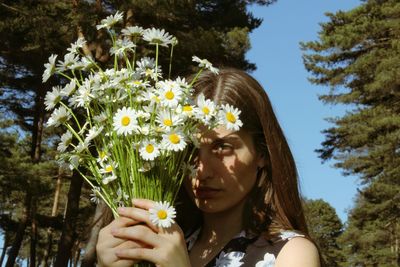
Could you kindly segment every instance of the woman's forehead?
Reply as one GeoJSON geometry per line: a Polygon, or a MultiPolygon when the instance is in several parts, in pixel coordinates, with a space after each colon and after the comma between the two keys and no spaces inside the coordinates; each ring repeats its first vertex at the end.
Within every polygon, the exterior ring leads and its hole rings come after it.
{"type": "Polygon", "coordinates": [[[205,126],[201,126],[200,128],[199,126],[198,140],[202,143],[211,143],[215,141],[215,140],[226,139],[235,139],[242,138],[243,133],[241,132],[243,131],[236,131],[230,130],[226,128],[223,126],[221,126],[211,129],[205,126]]]}

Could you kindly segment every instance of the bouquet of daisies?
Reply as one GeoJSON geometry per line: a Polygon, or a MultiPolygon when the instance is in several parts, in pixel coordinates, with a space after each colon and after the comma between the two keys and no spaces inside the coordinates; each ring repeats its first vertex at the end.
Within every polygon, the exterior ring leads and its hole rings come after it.
{"type": "MultiPolygon", "coordinates": [[[[43,82],[47,81],[51,75],[63,76],[64,85],[55,86],[45,97],[46,109],[53,112],[47,122],[48,127],[62,127],[65,131],[57,148],[60,153],[60,161],[77,170],[90,185],[96,198],[104,200],[117,217],[117,206],[130,206],[132,198],[145,198],[158,201],[158,205],[151,211],[153,222],[162,227],[169,227],[175,215],[172,205],[184,177],[192,175],[195,169],[190,164],[196,144],[196,133],[200,124],[212,127],[222,124],[228,128],[238,130],[241,125],[239,118],[240,110],[227,105],[217,106],[202,95],[194,99],[191,86],[195,82],[196,78],[190,84],[183,78],[164,78],[162,70],[158,63],[159,48],[164,47],[172,51],[177,42],[176,38],[163,30],[155,29],[144,29],[137,26],[124,28],[119,34],[112,27],[123,19],[122,13],[118,12],[102,20],[96,29],[109,32],[112,45],[110,52],[114,59],[112,68],[102,69],[96,61],[82,52],[85,40],[80,38],[68,48],[63,60],[57,60],[58,55],[51,55],[44,71],[43,82]],[[136,53],[136,46],[140,43],[154,47],[155,58],[141,57],[136,53]]],[[[198,76],[202,70],[209,69],[217,74],[218,70],[207,61],[194,56],[192,60],[199,64],[198,76]]]]}

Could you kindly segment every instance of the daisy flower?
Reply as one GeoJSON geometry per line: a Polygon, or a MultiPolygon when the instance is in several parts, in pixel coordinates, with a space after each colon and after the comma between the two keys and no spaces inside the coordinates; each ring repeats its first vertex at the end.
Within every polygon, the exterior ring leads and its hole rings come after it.
{"type": "Polygon", "coordinates": [[[230,105],[226,104],[227,105],[222,105],[221,109],[219,112],[219,120],[221,124],[226,126],[225,127],[229,130],[238,131],[243,124],[241,120],[240,121],[239,116],[241,112],[240,110],[230,105]]]}
{"type": "Polygon", "coordinates": [[[126,135],[130,134],[137,129],[137,123],[136,114],[135,110],[129,107],[123,107],[122,109],[118,109],[117,113],[114,115],[113,120],[113,126],[118,135],[126,135]]]}
{"type": "Polygon", "coordinates": [[[150,85],[149,81],[145,81],[138,79],[133,79],[133,80],[128,82],[127,85],[133,88],[138,89],[145,89],[149,87],[150,87],[150,85]]]}
{"type": "Polygon", "coordinates": [[[135,38],[140,37],[142,36],[144,29],[142,27],[136,26],[130,26],[128,27],[127,27],[121,31],[124,36],[131,37],[135,38]]]}
{"type": "Polygon", "coordinates": [[[71,44],[70,48],[67,48],[67,52],[68,51],[71,53],[78,53],[80,48],[84,47],[83,46],[86,42],[86,41],[84,37],[79,37],[76,42],[71,44]]]}
{"type": "Polygon", "coordinates": [[[195,106],[188,104],[184,105],[179,105],[176,111],[177,113],[182,115],[184,119],[185,118],[192,117],[198,110],[195,106]]]}
{"type": "Polygon", "coordinates": [[[52,54],[49,58],[49,63],[44,64],[45,70],[42,76],[42,82],[45,83],[55,71],[55,63],[57,56],[57,55],[52,54]]]}
{"type": "Polygon", "coordinates": [[[78,168],[81,160],[82,159],[78,156],[80,155],[72,155],[69,159],[69,167],[72,171],[75,167],[76,170],[78,168]]]}
{"type": "Polygon", "coordinates": [[[159,201],[161,202],[156,202],[154,206],[152,206],[154,207],[149,209],[150,215],[150,219],[153,224],[163,228],[167,228],[171,226],[174,222],[174,218],[176,217],[176,212],[173,206],[172,206],[166,201],[163,202],[159,201]]]}
{"type": "Polygon", "coordinates": [[[92,193],[90,195],[90,201],[96,204],[97,204],[101,201],[100,200],[98,196],[99,196],[100,187],[95,187],[91,189],[92,193]]]}
{"type": "Polygon", "coordinates": [[[177,107],[180,100],[181,100],[182,96],[182,91],[178,83],[175,82],[170,80],[166,80],[168,81],[162,81],[158,83],[157,83],[156,87],[159,88],[159,95],[161,102],[164,106],[171,107],[177,107]]]}
{"type": "Polygon", "coordinates": [[[85,80],[83,84],[78,88],[76,100],[76,106],[79,107],[84,107],[90,104],[91,100],[95,98],[91,85],[90,80],[85,80]]]}
{"type": "Polygon", "coordinates": [[[162,76],[162,70],[160,65],[157,66],[157,70],[156,67],[155,60],[152,58],[147,57],[143,57],[141,60],[136,62],[137,65],[136,72],[143,76],[153,78],[151,79],[155,79],[162,76]]]}
{"type": "Polygon", "coordinates": [[[152,58],[148,57],[144,57],[140,59],[141,60],[136,62],[137,66],[137,69],[135,70],[143,70],[148,68],[152,69],[155,68],[155,60],[152,58]]]}
{"type": "Polygon", "coordinates": [[[163,110],[165,111],[161,111],[157,116],[156,120],[159,124],[161,128],[167,130],[173,127],[175,127],[181,124],[182,124],[183,120],[182,119],[179,115],[173,113],[167,110],[163,110]]]}
{"type": "Polygon", "coordinates": [[[44,103],[46,107],[44,108],[47,110],[52,110],[61,99],[61,92],[62,90],[60,86],[53,86],[51,93],[50,91],[46,93],[45,99],[44,103]]]}
{"type": "Polygon", "coordinates": [[[143,109],[147,112],[153,113],[152,112],[153,108],[155,104],[159,104],[161,100],[160,99],[155,93],[154,90],[146,90],[142,92],[141,93],[137,99],[141,102],[146,101],[150,102],[149,105],[150,106],[144,106],[143,109]]]}
{"type": "Polygon", "coordinates": [[[93,120],[98,123],[101,123],[106,121],[107,119],[108,118],[106,113],[105,112],[101,112],[100,114],[93,116],[93,120]]]}
{"type": "Polygon", "coordinates": [[[107,151],[100,151],[98,157],[96,161],[97,161],[97,162],[102,164],[107,158],[108,160],[108,156],[106,152],[107,151]]]}
{"type": "Polygon", "coordinates": [[[197,175],[198,170],[196,166],[192,165],[189,163],[184,162],[182,165],[182,169],[183,173],[184,173],[190,178],[196,177],[197,175]]]}
{"type": "Polygon", "coordinates": [[[57,150],[60,152],[65,152],[67,148],[71,143],[72,139],[72,135],[70,131],[68,131],[61,136],[61,141],[58,145],[57,150]]]}
{"type": "Polygon", "coordinates": [[[198,111],[196,114],[199,119],[205,124],[208,125],[210,121],[213,117],[215,114],[216,110],[216,106],[214,102],[213,102],[209,99],[205,99],[205,98],[204,94],[200,94],[197,98],[197,101],[198,111]]]}
{"type": "Polygon", "coordinates": [[[71,67],[71,69],[84,70],[88,70],[94,66],[95,66],[94,60],[89,56],[82,56],[80,60],[75,63],[71,67]]]}
{"type": "Polygon", "coordinates": [[[143,166],[138,169],[138,171],[143,173],[148,171],[152,169],[154,166],[154,162],[149,162],[147,161],[143,163],[143,166]]]}
{"type": "Polygon", "coordinates": [[[156,140],[147,140],[143,142],[142,143],[139,149],[139,152],[141,156],[144,160],[149,160],[151,161],[155,159],[160,154],[159,145],[154,141],[156,140]]]}
{"type": "Polygon", "coordinates": [[[99,170],[102,175],[103,173],[103,181],[102,179],[103,184],[107,184],[112,181],[116,179],[117,177],[115,174],[115,169],[117,168],[117,164],[113,163],[109,163],[107,164],[101,164],[102,166],[103,167],[99,170]]]}
{"type": "Polygon", "coordinates": [[[181,131],[177,130],[173,130],[168,133],[163,135],[163,138],[161,142],[162,147],[166,150],[171,151],[181,151],[185,148],[186,144],[185,136],[183,135],[181,131]]]}
{"type": "Polygon", "coordinates": [[[87,70],[88,70],[95,66],[94,59],[90,56],[84,56],[80,59],[82,60],[78,63],[81,65],[82,69],[87,70]]]}
{"type": "Polygon", "coordinates": [[[64,107],[62,106],[55,110],[54,111],[50,117],[47,122],[47,126],[54,126],[56,127],[63,123],[67,122],[70,118],[71,116],[67,109],[64,107]]]}
{"type": "Polygon", "coordinates": [[[61,90],[60,94],[61,96],[65,96],[67,97],[71,95],[74,91],[76,87],[76,81],[74,78],[71,82],[64,86],[65,87],[61,90]]]}
{"type": "Polygon", "coordinates": [[[111,55],[115,55],[119,57],[123,57],[127,51],[133,51],[133,49],[136,45],[133,42],[126,38],[122,39],[118,39],[113,47],[111,47],[110,52],[111,55]]]}
{"type": "Polygon", "coordinates": [[[145,136],[149,135],[150,133],[150,129],[149,125],[141,125],[143,126],[139,126],[138,131],[141,134],[145,136]]]}
{"type": "Polygon", "coordinates": [[[101,23],[102,24],[96,25],[97,30],[104,28],[109,29],[114,25],[123,19],[123,13],[118,11],[113,15],[107,16],[106,19],[102,19],[101,22],[101,23]]]}
{"type": "Polygon", "coordinates": [[[204,68],[210,70],[212,73],[217,74],[219,73],[219,70],[217,68],[213,67],[211,62],[210,62],[206,59],[200,59],[199,57],[195,56],[193,56],[192,59],[192,61],[199,63],[199,67],[202,68],[204,68]]]}
{"type": "Polygon", "coordinates": [[[64,61],[59,60],[57,66],[58,70],[61,71],[65,71],[69,69],[73,69],[75,68],[71,66],[75,66],[78,62],[79,58],[76,54],[72,53],[68,53],[64,55],[64,61]]]}
{"type": "Polygon", "coordinates": [[[117,180],[117,176],[113,174],[111,175],[110,175],[103,177],[102,183],[106,185],[111,182],[115,180],[116,178],[117,180]]]}
{"type": "Polygon", "coordinates": [[[86,135],[85,142],[88,142],[92,140],[98,136],[102,131],[105,128],[102,126],[99,127],[95,126],[93,128],[89,129],[88,133],[86,135]]]}
{"type": "Polygon", "coordinates": [[[76,146],[75,151],[75,152],[79,154],[85,151],[86,149],[87,151],[90,143],[90,141],[88,142],[86,142],[86,140],[83,142],[78,142],[80,143],[76,146]]]}
{"type": "Polygon", "coordinates": [[[156,44],[163,46],[167,46],[172,43],[172,40],[173,36],[171,35],[163,29],[159,29],[151,28],[152,29],[148,29],[144,30],[143,35],[143,39],[151,44],[157,45],[156,44]]]}

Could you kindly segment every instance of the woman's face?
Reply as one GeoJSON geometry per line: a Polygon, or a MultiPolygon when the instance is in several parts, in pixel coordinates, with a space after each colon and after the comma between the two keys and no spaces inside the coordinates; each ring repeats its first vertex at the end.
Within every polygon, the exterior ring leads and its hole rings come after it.
{"type": "Polygon", "coordinates": [[[196,160],[197,167],[198,167],[196,176],[190,178],[190,182],[186,186],[197,207],[202,211],[208,213],[215,213],[225,211],[238,206],[243,203],[256,181],[257,171],[257,167],[263,167],[263,159],[257,154],[250,134],[244,131],[232,131],[222,127],[211,130],[202,127],[200,134],[200,146],[196,160]]]}

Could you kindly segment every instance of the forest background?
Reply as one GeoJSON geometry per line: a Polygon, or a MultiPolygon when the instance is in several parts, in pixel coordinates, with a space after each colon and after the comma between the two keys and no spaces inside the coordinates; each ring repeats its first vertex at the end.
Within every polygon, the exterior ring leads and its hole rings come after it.
{"type": "MultiPolygon", "coordinates": [[[[124,24],[164,28],[181,41],[174,55],[175,75],[186,75],[192,71],[191,55],[207,58],[218,66],[232,66],[252,72],[257,67],[245,57],[251,46],[249,34],[260,26],[262,21],[250,12],[256,5],[271,10],[279,1],[256,0],[252,1],[122,1],[80,0],[64,1],[0,1],[0,119],[0,161],[2,165],[0,172],[0,225],[3,243],[1,253],[0,266],[78,266],[94,266],[95,258],[94,247],[101,220],[96,223],[101,207],[90,202],[90,190],[79,175],[63,173],[54,160],[60,133],[43,127],[49,115],[44,108],[44,95],[55,85],[63,82],[61,77],[54,77],[47,83],[41,84],[43,65],[52,53],[62,55],[71,42],[82,36],[89,40],[84,52],[106,65],[109,58],[105,36],[95,31],[95,25],[102,19],[117,10],[125,11],[124,24]]],[[[353,9],[329,14],[321,25],[317,40],[306,40],[301,44],[304,66],[309,72],[310,83],[326,86],[319,94],[322,102],[328,105],[344,105],[346,112],[329,120],[329,126],[323,132],[323,142],[316,150],[322,161],[332,164],[346,175],[358,178],[359,187],[346,223],[340,221],[334,208],[323,199],[305,199],[304,204],[311,233],[319,245],[328,266],[400,266],[399,238],[400,190],[400,63],[400,2],[393,0],[362,1],[353,9]]]]}

